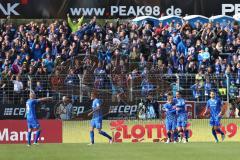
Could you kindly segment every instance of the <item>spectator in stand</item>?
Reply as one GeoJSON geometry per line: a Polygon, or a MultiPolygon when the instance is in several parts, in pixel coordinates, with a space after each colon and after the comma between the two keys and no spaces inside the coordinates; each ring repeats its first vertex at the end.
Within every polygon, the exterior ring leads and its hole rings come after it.
{"type": "Polygon", "coordinates": [[[11,95],[14,97],[14,101],[15,103],[19,103],[20,101],[20,96],[23,92],[23,84],[21,80],[20,81],[20,76],[16,76],[16,77],[15,81],[14,78],[15,76],[13,75],[12,74],[11,81],[13,82],[14,86],[14,95],[11,95]]]}
{"type": "Polygon", "coordinates": [[[3,103],[4,101],[4,85],[2,80],[0,78],[0,103],[3,103]]]}
{"type": "Polygon", "coordinates": [[[106,73],[105,68],[103,68],[101,63],[99,61],[98,66],[94,71],[95,80],[94,85],[96,89],[102,89],[104,85],[104,80],[106,76],[106,73]]]}
{"type": "Polygon", "coordinates": [[[204,90],[205,100],[207,100],[210,95],[210,91],[212,90],[212,85],[209,78],[206,78],[206,80],[204,84],[204,90]]]}
{"type": "Polygon", "coordinates": [[[150,92],[154,90],[154,85],[149,82],[148,78],[147,78],[143,79],[143,80],[141,84],[142,89],[141,92],[142,96],[146,97],[150,92]]]}
{"type": "Polygon", "coordinates": [[[42,63],[44,67],[45,66],[47,70],[47,72],[48,74],[52,73],[52,72],[54,68],[54,64],[52,59],[50,55],[51,54],[46,54],[45,60],[44,58],[42,63]]]}
{"type": "Polygon", "coordinates": [[[196,83],[193,85],[191,87],[194,100],[198,101],[201,100],[201,95],[202,95],[201,91],[202,87],[199,80],[196,80],[196,83]]]}
{"type": "Polygon", "coordinates": [[[74,70],[75,69],[71,68],[70,67],[69,72],[67,76],[64,81],[64,85],[65,84],[69,86],[72,86],[80,84],[78,82],[79,80],[77,76],[77,75],[74,74],[74,70]]]}
{"type": "Polygon", "coordinates": [[[229,95],[231,99],[236,98],[238,91],[238,90],[237,86],[236,86],[234,81],[231,81],[231,83],[229,87],[229,95]]]}
{"type": "Polygon", "coordinates": [[[36,40],[35,38],[33,45],[32,43],[31,49],[33,56],[34,60],[38,60],[42,58],[42,51],[40,47],[39,41],[39,37],[37,35],[36,40]]]}
{"type": "Polygon", "coordinates": [[[58,70],[57,69],[52,77],[51,75],[51,79],[50,77],[52,91],[58,92],[62,87],[64,84],[64,77],[60,75],[60,71],[58,70]]]}
{"type": "Polygon", "coordinates": [[[40,81],[37,81],[36,86],[34,90],[37,96],[40,97],[45,97],[46,96],[44,92],[44,89],[40,81]]]}
{"type": "MultiPolygon", "coordinates": [[[[84,83],[92,87],[96,81],[100,80],[96,88],[109,88],[110,79],[114,79],[113,74],[123,74],[130,75],[128,81],[140,79],[140,83],[150,74],[166,74],[170,75],[175,74],[206,74],[205,78],[214,79],[212,86],[221,82],[222,87],[226,89],[226,82],[221,80],[221,76],[230,74],[238,88],[240,84],[240,48],[239,25],[238,23],[229,24],[226,28],[221,24],[208,23],[204,24],[197,23],[193,27],[186,21],[182,25],[171,23],[164,26],[161,22],[156,28],[147,22],[140,25],[133,24],[126,21],[120,22],[118,18],[114,24],[107,21],[102,26],[97,23],[96,17],[92,18],[89,23],[83,22],[83,17],[79,17],[78,22],[73,22],[69,16],[67,21],[57,21],[47,24],[39,24],[32,22],[18,26],[10,24],[8,18],[2,25],[0,31],[0,69],[2,77],[4,83],[11,79],[11,75],[30,76],[32,77],[37,76],[41,77],[39,82],[46,81],[47,74],[56,73],[56,69],[61,74],[66,74],[66,68],[72,68],[73,73],[69,73],[65,80],[65,84],[70,85],[78,85],[78,78],[76,74],[82,74],[84,83]],[[102,64],[100,70],[96,64],[102,64]],[[147,74],[144,72],[147,67],[147,74]],[[230,54],[221,54],[226,52],[230,54]],[[93,75],[95,70],[97,74],[93,75]]],[[[6,88],[11,88],[13,84],[6,84],[6,88]]],[[[194,85],[192,81],[190,85],[194,85]]],[[[52,90],[56,90],[53,86],[52,90]]]]}
{"type": "Polygon", "coordinates": [[[172,94],[175,98],[176,95],[176,92],[179,91],[183,90],[183,89],[180,85],[179,79],[177,79],[175,83],[171,83],[170,86],[171,86],[172,94]]]}
{"type": "Polygon", "coordinates": [[[240,85],[240,62],[238,62],[236,67],[237,75],[237,79],[236,77],[237,81],[236,79],[236,84],[240,85]]]}
{"type": "Polygon", "coordinates": [[[72,21],[68,13],[67,15],[67,20],[68,24],[71,29],[72,32],[75,32],[79,30],[83,22],[84,15],[83,17],[82,15],[82,17],[78,19],[78,22],[74,21],[72,21]]]}

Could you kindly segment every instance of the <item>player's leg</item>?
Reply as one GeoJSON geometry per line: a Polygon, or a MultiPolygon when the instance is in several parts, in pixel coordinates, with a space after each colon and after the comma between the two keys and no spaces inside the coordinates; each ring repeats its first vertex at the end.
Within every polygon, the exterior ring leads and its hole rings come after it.
{"type": "Polygon", "coordinates": [[[189,135],[189,131],[188,131],[187,127],[183,127],[184,137],[185,138],[184,143],[187,142],[188,142],[189,135]]]}
{"type": "Polygon", "coordinates": [[[212,133],[215,139],[216,144],[218,142],[219,142],[217,135],[216,128],[214,125],[212,128],[212,133]]]}
{"type": "Polygon", "coordinates": [[[106,133],[107,132],[102,131],[102,121],[100,120],[97,124],[96,128],[98,129],[98,133],[107,138],[108,138],[110,143],[112,143],[112,137],[106,133]]]}
{"type": "Polygon", "coordinates": [[[179,143],[180,142],[182,142],[183,138],[183,128],[178,126],[178,134],[180,137],[179,143]]]}
{"type": "Polygon", "coordinates": [[[94,129],[96,126],[95,121],[93,120],[91,120],[91,124],[90,133],[90,144],[94,144],[94,129]]]}
{"type": "Polygon", "coordinates": [[[188,133],[189,135],[187,128],[185,127],[183,127],[183,131],[184,135],[183,143],[189,142],[188,141],[188,135],[189,137],[188,133]]]}
{"type": "Polygon", "coordinates": [[[188,142],[189,134],[187,127],[187,114],[186,114],[183,121],[182,126],[184,134],[185,141],[183,142],[188,142]]]}
{"type": "Polygon", "coordinates": [[[34,140],[34,144],[37,144],[38,142],[38,140],[40,136],[41,131],[41,127],[40,126],[37,128],[36,135],[34,140]]]}
{"type": "Polygon", "coordinates": [[[176,129],[173,130],[173,134],[174,138],[173,136],[174,142],[175,143],[179,142],[178,141],[178,130],[176,129]]]}
{"type": "Polygon", "coordinates": [[[175,144],[178,140],[178,135],[177,124],[177,120],[173,120],[172,123],[172,129],[171,127],[173,134],[173,138],[175,144]]]}
{"type": "Polygon", "coordinates": [[[27,133],[28,141],[28,146],[32,145],[31,144],[31,138],[32,130],[31,125],[28,125],[28,135],[27,133]]]}
{"type": "Polygon", "coordinates": [[[217,118],[215,122],[215,128],[216,132],[220,133],[221,135],[221,136],[223,142],[225,138],[225,134],[224,133],[220,128],[221,122],[220,124],[221,117],[217,117],[217,118]]]}
{"type": "Polygon", "coordinates": [[[215,121],[213,117],[211,117],[210,119],[210,123],[209,121],[211,128],[212,126],[212,135],[214,136],[215,142],[218,142],[218,139],[215,126],[215,121]]]}
{"type": "Polygon", "coordinates": [[[166,143],[170,143],[171,142],[172,132],[171,130],[167,130],[167,139],[166,143]]]}
{"type": "Polygon", "coordinates": [[[166,143],[170,143],[172,133],[171,132],[171,125],[166,119],[165,124],[167,132],[167,139],[166,143]]]}
{"type": "Polygon", "coordinates": [[[183,136],[182,123],[180,117],[180,115],[178,115],[177,120],[177,127],[178,135],[176,136],[180,136],[180,141],[178,142],[182,141],[183,136]]]}
{"type": "Polygon", "coordinates": [[[178,118],[177,120],[177,124],[178,136],[180,136],[180,140],[178,141],[182,141],[183,137],[183,132],[181,119],[178,118]]]}
{"type": "Polygon", "coordinates": [[[221,136],[222,141],[224,141],[225,137],[225,135],[223,131],[221,130],[219,126],[214,126],[217,128],[215,130],[222,135],[221,136]]]}

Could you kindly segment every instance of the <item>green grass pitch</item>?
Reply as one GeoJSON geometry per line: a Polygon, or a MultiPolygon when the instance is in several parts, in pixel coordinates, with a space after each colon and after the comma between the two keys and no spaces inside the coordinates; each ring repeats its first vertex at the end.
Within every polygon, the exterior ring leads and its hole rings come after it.
{"type": "Polygon", "coordinates": [[[198,143],[176,144],[152,143],[135,143],[109,144],[97,143],[91,146],[87,146],[87,144],[41,144],[38,146],[34,146],[28,147],[22,144],[0,145],[0,160],[185,160],[189,159],[194,160],[239,160],[239,149],[240,143],[233,143],[229,142],[217,143],[211,142],[213,143],[198,143]]]}

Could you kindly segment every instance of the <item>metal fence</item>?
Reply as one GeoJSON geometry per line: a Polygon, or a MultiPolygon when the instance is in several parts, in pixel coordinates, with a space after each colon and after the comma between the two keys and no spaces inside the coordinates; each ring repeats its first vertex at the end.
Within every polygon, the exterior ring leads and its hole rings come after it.
{"type": "Polygon", "coordinates": [[[154,98],[160,101],[165,100],[167,93],[171,92],[174,96],[177,90],[179,90],[183,93],[183,97],[190,101],[206,101],[209,97],[209,90],[214,89],[218,92],[220,97],[225,101],[229,101],[231,97],[239,95],[239,84],[235,83],[237,78],[233,76],[220,75],[180,74],[167,75],[157,74],[152,75],[144,74],[103,74],[88,74],[78,75],[72,74],[60,75],[56,73],[51,75],[29,75],[21,76],[17,83],[15,79],[6,78],[1,81],[0,100],[1,103],[15,104],[24,102],[28,98],[29,90],[34,90],[38,97],[53,96],[56,101],[62,100],[62,96],[70,96],[73,101],[84,102],[85,100],[89,100],[91,91],[95,89],[99,90],[101,99],[102,97],[105,101],[116,102],[120,101],[127,102],[134,102],[144,98],[150,94],[154,96],[154,98]],[[19,84],[18,82],[22,83],[24,87],[16,88],[19,84]],[[235,86],[235,90],[233,92],[233,85],[235,86]],[[231,82],[234,81],[234,84],[231,82]]]}

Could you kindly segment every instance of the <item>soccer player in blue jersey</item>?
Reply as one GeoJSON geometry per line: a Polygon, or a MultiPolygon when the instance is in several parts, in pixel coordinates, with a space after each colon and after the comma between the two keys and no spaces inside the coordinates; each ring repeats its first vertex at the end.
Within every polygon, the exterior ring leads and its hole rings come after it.
{"type": "Polygon", "coordinates": [[[167,134],[167,142],[165,143],[170,143],[172,135],[174,138],[174,143],[176,143],[177,139],[176,120],[177,122],[176,115],[176,108],[173,102],[173,97],[172,95],[168,95],[167,99],[167,103],[163,105],[163,109],[166,113],[165,126],[166,126],[167,134]]]}
{"type": "Polygon", "coordinates": [[[174,98],[174,103],[176,107],[177,119],[177,124],[178,132],[180,136],[180,142],[182,141],[184,143],[188,142],[188,138],[187,121],[188,116],[187,113],[187,108],[185,104],[185,100],[182,98],[181,93],[182,92],[178,91],[176,93],[176,98],[174,98]],[[185,139],[182,138],[184,137],[185,139]]]}
{"type": "Polygon", "coordinates": [[[220,126],[220,121],[223,115],[221,108],[222,108],[222,103],[220,99],[221,98],[216,97],[215,93],[216,92],[212,90],[210,93],[210,98],[207,102],[205,112],[204,111],[203,115],[206,115],[207,111],[210,110],[210,126],[212,126],[212,133],[215,139],[216,144],[218,142],[217,132],[219,132],[221,134],[222,142],[225,138],[225,134],[221,131],[220,126]]]}
{"type": "Polygon", "coordinates": [[[102,131],[102,109],[101,111],[102,103],[102,99],[101,101],[98,97],[98,93],[95,91],[91,93],[91,99],[93,100],[92,105],[92,111],[87,115],[90,116],[92,115],[91,126],[90,133],[90,137],[91,143],[89,145],[95,144],[94,143],[94,128],[98,129],[98,133],[108,138],[109,140],[110,145],[112,142],[112,137],[106,133],[107,132],[102,131]]]}
{"type": "Polygon", "coordinates": [[[36,116],[36,105],[41,102],[47,101],[52,99],[52,97],[48,97],[37,99],[36,100],[36,96],[34,92],[30,92],[29,98],[26,103],[26,115],[28,130],[28,135],[27,133],[28,141],[28,146],[31,146],[31,136],[33,129],[36,129],[36,134],[33,145],[38,143],[38,138],[40,137],[41,129],[41,128],[36,116]]]}

